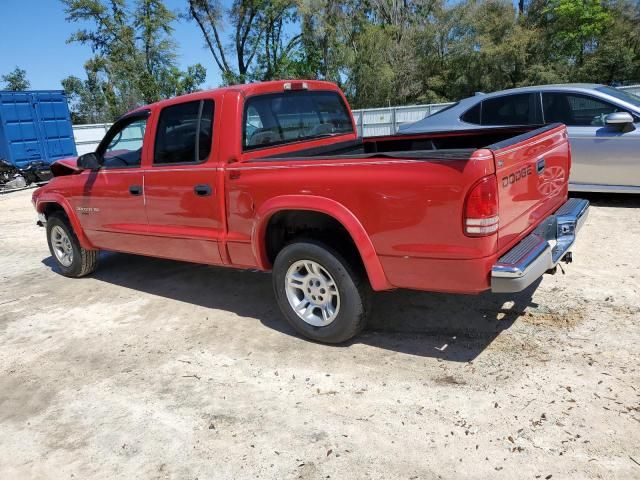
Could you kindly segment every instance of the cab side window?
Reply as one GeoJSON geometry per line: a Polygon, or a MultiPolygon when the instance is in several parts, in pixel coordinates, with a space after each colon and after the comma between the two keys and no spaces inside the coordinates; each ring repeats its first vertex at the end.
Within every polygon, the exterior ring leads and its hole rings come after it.
{"type": "Polygon", "coordinates": [[[214,102],[210,100],[199,100],[165,107],[161,112],[156,133],[153,164],[157,165],[199,163],[206,161],[211,151],[213,135],[214,102]]]}
{"type": "Polygon", "coordinates": [[[548,93],[543,93],[542,99],[545,122],[548,123],[560,122],[570,126],[601,126],[605,125],[604,119],[608,114],[624,110],[602,100],[587,95],[553,92],[548,93]]]}
{"type": "Polygon", "coordinates": [[[481,113],[481,125],[525,125],[542,123],[538,111],[537,95],[533,93],[524,93],[504,96],[485,100],[482,102],[481,113]]]}
{"type": "Polygon", "coordinates": [[[103,154],[103,162],[102,166],[105,168],[123,168],[140,167],[141,161],[144,135],[146,130],[147,118],[134,118],[129,122],[124,124],[120,128],[108,133],[110,138],[103,154]]]}

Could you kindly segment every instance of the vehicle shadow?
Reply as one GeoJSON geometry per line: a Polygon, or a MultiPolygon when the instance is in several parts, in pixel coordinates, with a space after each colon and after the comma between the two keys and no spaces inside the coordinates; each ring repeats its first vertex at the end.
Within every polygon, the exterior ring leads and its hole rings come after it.
{"type": "Polygon", "coordinates": [[[526,308],[539,306],[531,299],[541,280],[538,280],[528,288],[521,292],[509,294],[493,294],[488,292],[477,295],[470,295],[424,292],[401,290],[377,293],[373,300],[373,312],[368,331],[361,337],[355,338],[355,342],[365,343],[382,348],[415,355],[435,357],[451,361],[467,362],[472,360],[488,347],[501,332],[509,328],[517,319],[526,314],[526,308]]]}
{"type": "Polygon", "coordinates": [[[591,205],[599,207],[631,208],[640,208],[640,194],[618,193],[601,193],[579,192],[571,192],[569,197],[583,198],[589,201],[591,205]]]}
{"type": "MultiPolygon", "coordinates": [[[[476,357],[504,330],[510,327],[525,311],[528,306],[537,306],[531,299],[539,281],[521,293],[513,294],[495,294],[487,293],[471,296],[467,295],[432,293],[401,290],[374,294],[372,302],[372,316],[367,330],[346,344],[330,348],[339,348],[360,343],[399,352],[466,363],[476,357]]],[[[91,276],[96,280],[186,303],[232,312],[240,316],[259,320],[264,325],[287,335],[297,336],[280,313],[272,291],[270,274],[246,271],[117,253],[103,252],[100,258],[100,268],[91,276]]],[[[55,261],[50,257],[42,261],[50,268],[55,269],[55,261]]]]}

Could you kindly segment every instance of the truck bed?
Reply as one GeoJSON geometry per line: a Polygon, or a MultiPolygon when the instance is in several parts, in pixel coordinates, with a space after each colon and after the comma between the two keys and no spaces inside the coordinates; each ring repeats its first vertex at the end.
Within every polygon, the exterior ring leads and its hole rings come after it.
{"type": "Polygon", "coordinates": [[[549,128],[525,127],[505,127],[481,130],[429,133],[410,135],[397,135],[378,137],[360,138],[356,140],[336,143],[327,146],[303,149],[285,154],[267,156],[253,159],[252,162],[276,161],[289,159],[298,160],[360,158],[405,158],[439,160],[464,160],[470,158],[474,151],[481,148],[487,148],[493,150],[501,147],[506,143],[514,143],[521,140],[521,136],[530,133],[540,133],[549,128]]]}
{"type": "MultiPolygon", "coordinates": [[[[459,170],[466,170],[465,164],[473,157],[477,158],[491,156],[491,169],[485,173],[495,173],[498,184],[499,214],[499,228],[496,248],[499,254],[504,253],[533,230],[540,220],[560,206],[567,196],[566,179],[569,173],[570,159],[565,127],[559,123],[541,127],[504,127],[476,130],[398,135],[360,139],[319,147],[296,150],[288,153],[255,158],[246,162],[292,162],[296,165],[313,163],[317,161],[372,162],[394,159],[445,164],[459,170]]],[[[426,182],[438,182],[437,175],[427,177],[426,182]]],[[[407,175],[416,174],[407,168],[407,175]]]]}

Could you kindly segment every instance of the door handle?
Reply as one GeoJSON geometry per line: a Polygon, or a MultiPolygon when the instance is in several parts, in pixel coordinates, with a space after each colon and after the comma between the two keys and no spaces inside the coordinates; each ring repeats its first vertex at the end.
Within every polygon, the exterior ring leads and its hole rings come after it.
{"type": "Polygon", "coordinates": [[[199,184],[194,186],[194,191],[196,195],[201,196],[210,196],[212,192],[210,185],[206,184],[199,184]]]}
{"type": "Polygon", "coordinates": [[[143,191],[142,186],[138,185],[132,185],[130,186],[129,187],[129,191],[131,195],[137,196],[141,195],[143,191]]]}

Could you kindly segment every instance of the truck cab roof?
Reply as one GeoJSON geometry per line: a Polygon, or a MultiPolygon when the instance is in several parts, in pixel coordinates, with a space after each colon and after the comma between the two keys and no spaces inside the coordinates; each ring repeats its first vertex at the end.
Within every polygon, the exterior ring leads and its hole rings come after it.
{"type": "Polygon", "coordinates": [[[341,90],[333,83],[324,81],[314,80],[277,80],[273,81],[268,81],[234,85],[199,91],[167,99],[141,106],[127,113],[126,115],[139,111],[154,109],[160,109],[168,105],[186,101],[190,99],[196,100],[205,97],[218,97],[223,95],[228,92],[236,92],[239,96],[246,97],[261,94],[275,93],[290,90],[317,90],[334,91],[342,94],[341,90]]]}

